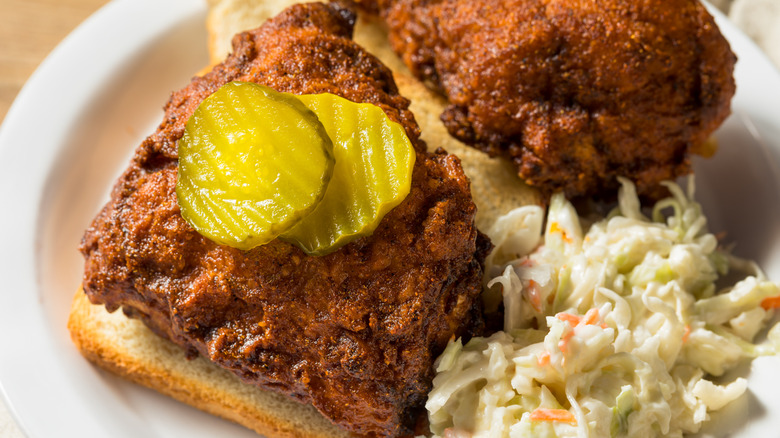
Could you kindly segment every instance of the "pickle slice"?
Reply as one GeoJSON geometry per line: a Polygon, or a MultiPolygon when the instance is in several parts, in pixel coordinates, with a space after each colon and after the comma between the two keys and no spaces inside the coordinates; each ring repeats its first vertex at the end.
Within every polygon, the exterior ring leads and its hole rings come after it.
{"type": "Polygon", "coordinates": [[[333,145],[317,116],[295,97],[257,84],[245,82],[230,82],[203,101],[186,124],[185,132],[178,145],[179,173],[176,190],[182,216],[201,234],[219,243],[245,250],[271,241],[311,212],[322,199],[334,168],[333,145]]]}
{"type": "Polygon", "coordinates": [[[307,253],[313,255],[325,255],[358,238],[372,233],[386,213],[402,202],[410,191],[415,151],[402,126],[390,120],[381,108],[370,104],[358,104],[334,95],[326,94],[296,96],[316,114],[333,142],[336,162],[333,176],[326,190],[325,197],[315,210],[289,231],[284,232],[280,237],[299,246],[307,253]]]}

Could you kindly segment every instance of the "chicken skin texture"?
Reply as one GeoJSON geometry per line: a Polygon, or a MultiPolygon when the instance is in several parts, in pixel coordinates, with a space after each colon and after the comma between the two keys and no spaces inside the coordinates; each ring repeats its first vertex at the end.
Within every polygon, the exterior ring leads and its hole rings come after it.
{"type": "Polygon", "coordinates": [[[546,193],[560,190],[571,197],[588,196],[617,187],[617,175],[634,180],[640,193],[647,195],[660,194],[658,182],[691,172],[690,153],[698,150],[730,112],[730,100],[735,91],[733,70],[736,58],[711,17],[698,0],[392,0],[360,0],[364,7],[382,15],[388,24],[392,46],[415,75],[445,95],[450,104],[441,117],[452,136],[487,153],[511,159],[522,179],[546,193]]]}
{"type": "Polygon", "coordinates": [[[433,362],[452,336],[469,336],[483,327],[479,297],[484,259],[491,243],[474,226],[475,206],[458,159],[441,151],[428,154],[405,98],[399,95],[390,70],[350,40],[355,14],[337,5],[309,4],[294,6],[255,30],[236,35],[233,42],[234,51],[225,61],[169,98],[162,123],[138,148],[131,163],[113,188],[111,198],[85,233],[81,247],[85,259],[84,288],[91,301],[113,311],[121,307],[128,316],[138,318],[158,334],[182,346],[191,357],[200,354],[252,384],[312,404],[334,423],[360,436],[403,436],[411,433],[431,386],[433,362]],[[411,192],[400,205],[388,213],[371,236],[363,237],[324,257],[307,256],[296,246],[277,240],[248,251],[222,246],[199,235],[181,216],[175,192],[177,177],[177,140],[183,136],[185,124],[200,102],[224,84],[232,80],[251,81],[296,94],[330,92],[351,100],[375,104],[404,127],[417,153],[411,192]]]}

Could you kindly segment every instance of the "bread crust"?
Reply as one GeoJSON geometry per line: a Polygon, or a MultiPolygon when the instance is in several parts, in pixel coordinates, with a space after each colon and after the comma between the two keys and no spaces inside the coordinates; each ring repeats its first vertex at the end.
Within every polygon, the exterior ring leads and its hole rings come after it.
{"type": "Polygon", "coordinates": [[[67,325],[73,341],[83,356],[96,365],[119,376],[162,393],[196,408],[239,424],[265,436],[284,438],[326,438],[349,437],[353,435],[334,426],[310,405],[304,405],[282,395],[260,389],[242,382],[235,376],[201,357],[188,360],[183,349],[156,335],[140,321],[126,317],[121,312],[109,313],[104,306],[91,304],[80,287],[73,300],[67,325]]]}

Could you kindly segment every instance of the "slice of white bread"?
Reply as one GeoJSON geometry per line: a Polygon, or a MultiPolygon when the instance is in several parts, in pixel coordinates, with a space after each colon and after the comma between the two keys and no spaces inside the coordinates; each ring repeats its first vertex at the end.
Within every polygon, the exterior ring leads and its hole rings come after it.
{"type": "MultiPolygon", "coordinates": [[[[74,299],[68,325],[74,342],[86,358],[100,367],[210,413],[231,420],[268,437],[348,437],[348,433],[333,425],[312,407],[243,383],[237,377],[202,358],[187,360],[181,348],[155,335],[140,321],[128,319],[120,311],[110,315],[103,306],[92,305],[80,289],[74,299]]],[[[538,193],[523,184],[516,175],[511,164],[488,156],[457,141],[448,134],[439,117],[446,103],[442,97],[431,91],[413,77],[391,50],[383,24],[369,17],[361,17],[355,29],[355,40],[392,69],[401,94],[412,101],[411,108],[422,130],[422,137],[431,149],[442,148],[460,157],[465,171],[472,181],[472,193],[478,207],[477,226],[485,231],[497,217],[520,205],[543,202],[538,193]]],[[[210,0],[208,17],[209,45],[212,62],[219,62],[228,54],[232,37],[235,33],[256,27],[296,1],[289,0],[210,0]]]]}
{"type": "Polygon", "coordinates": [[[351,435],[328,421],[312,406],[299,403],[280,394],[263,390],[244,383],[231,373],[200,357],[190,360],[186,359],[184,350],[171,342],[156,335],[138,320],[128,318],[120,311],[109,314],[103,305],[93,305],[80,288],[74,297],[68,322],[72,340],[87,359],[104,369],[137,383],[148,387],[202,410],[235,422],[268,437],[323,438],[350,437],[351,435]]]}

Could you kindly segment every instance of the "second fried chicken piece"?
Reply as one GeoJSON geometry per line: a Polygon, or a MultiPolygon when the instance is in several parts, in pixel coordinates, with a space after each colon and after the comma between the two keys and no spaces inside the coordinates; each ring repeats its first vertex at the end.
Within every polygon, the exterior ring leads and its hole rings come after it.
{"type": "Polygon", "coordinates": [[[445,94],[451,103],[441,118],[452,135],[494,156],[501,155],[513,160],[523,180],[547,192],[562,190],[569,196],[588,195],[616,186],[616,176],[625,176],[635,181],[641,194],[652,194],[658,190],[657,182],[690,172],[689,153],[703,144],[730,112],[730,100],[736,89],[732,75],[735,58],[712,18],[697,0],[606,0],[597,2],[577,0],[362,0],[363,6],[380,12],[389,25],[392,44],[414,74],[445,94]]]}

